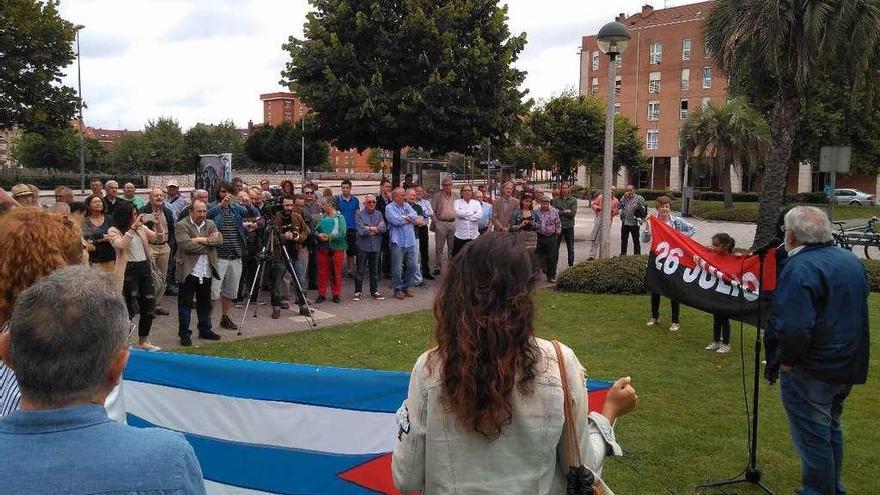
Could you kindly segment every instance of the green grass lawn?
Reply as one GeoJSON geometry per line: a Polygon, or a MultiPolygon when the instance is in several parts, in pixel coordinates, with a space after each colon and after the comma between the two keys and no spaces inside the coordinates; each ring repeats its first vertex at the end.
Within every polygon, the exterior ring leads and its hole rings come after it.
{"type": "MultiPolygon", "coordinates": [[[[739,347],[741,343],[739,325],[734,325],[734,352],[724,356],[702,350],[711,339],[711,315],[683,307],[681,332],[646,328],[649,305],[647,296],[603,296],[539,291],[538,336],[558,339],[574,349],[592,378],[611,379],[630,374],[640,396],[639,409],[617,422],[617,435],[626,455],[608,462],[604,476],[617,494],[696,494],[696,484],[738,474],[747,462],[746,431],[739,347]]],[[[202,346],[185,352],[253,359],[408,371],[418,355],[429,346],[432,318],[430,310],[416,313],[298,333],[202,346]]],[[[855,387],[846,404],[844,419],[846,450],[843,476],[851,494],[878,493],[877,469],[880,433],[876,416],[880,408],[880,385],[877,374],[880,326],[880,295],[872,294],[870,304],[873,323],[871,373],[867,384],[855,387]]],[[[779,494],[789,494],[799,482],[800,470],[776,386],[769,386],[762,378],[759,460],[767,484],[779,494]]],[[[751,386],[754,328],[744,329],[747,383],[751,386]]],[[[704,493],[761,493],[748,487],[704,493]]],[[[668,315],[668,303],[665,299],[660,311],[668,315]]]]}
{"type": "MultiPolygon", "coordinates": [[[[723,201],[700,201],[693,202],[693,213],[696,217],[713,220],[723,220],[757,222],[758,202],[744,202],[734,203],[733,212],[725,211],[723,201]]],[[[880,216],[880,207],[869,207],[842,205],[836,205],[833,214],[834,220],[844,221],[849,220],[865,220],[873,216],[880,216]]],[[[675,199],[672,203],[673,210],[681,211],[682,199],[675,199]]],[[[827,205],[812,205],[822,208],[827,211],[827,205]]]]}

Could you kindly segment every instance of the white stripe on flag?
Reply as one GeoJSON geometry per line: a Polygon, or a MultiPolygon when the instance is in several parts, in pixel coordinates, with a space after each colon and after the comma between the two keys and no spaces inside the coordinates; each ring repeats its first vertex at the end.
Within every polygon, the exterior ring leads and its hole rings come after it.
{"type": "Polygon", "coordinates": [[[271,495],[270,492],[259,491],[227,485],[215,482],[209,480],[205,480],[205,484],[206,492],[210,495],[271,495]]]}
{"type": "Polygon", "coordinates": [[[398,427],[393,413],[368,412],[282,402],[237,398],[199,392],[140,382],[125,381],[125,403],[127,411],[151,423],[173,430],[229,441],[340,454],[367,454],[393,451],[398,427]]]}

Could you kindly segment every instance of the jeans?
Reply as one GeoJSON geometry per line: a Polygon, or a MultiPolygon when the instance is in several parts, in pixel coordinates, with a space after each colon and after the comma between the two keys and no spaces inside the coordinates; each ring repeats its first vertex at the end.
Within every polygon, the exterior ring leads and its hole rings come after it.
{"type": "MultiPolygon", "coordinates": [[[[659,319],[660,313],[659,311],[661,294],[653,293],[651,295],[651,316],[655,319],[659,319]]],[[[671,323],[679,323],[680,308],[680,304],[676,301],[670,299],[671,309],[671,323]]]]}
{"type": "Polygon", "coordinates": [[[713,342],[720,342],[728,346],[730,342],[730,322],[729,318],[713,315],[713,342]]]}
{"type": "Polygon", "coordinates": [[[330,281],[332,294],[335,297],[340,296],[342,283],[342,267],[344,259],[346,255],[344,250],[320,249],[317,252],[318,276],[318,296],[324,296],[330,281]],[[330,274],[332,269],[332,282],[330,274]]]}
{"type": "Polygon", "coordinates": [[[549,281],[555,279],[557,270],[559,246],[558,245],[558,239],[556,235],[539,235],[537,239],[536,255],[540,261],[544,272],[549,281]]]}
{"type": "Polygon", "coordinates": [[[379,260],[380,252],[371,252],[359,250],[357,257],[357,270],[355,276],[355,292],[358,293],[362,292],[364,275],[369,268],[369,279],[370,293],[372,294],[378,291],[379,260]]]}
{"type": "Polygon", "coordinates": [[[392,272],[393,256],[390,249],[390,234],[386,232],[382,234],[381,253],[381,264],[382,272],[387,278],[392,272]]]}
{"type": "MultiPolygon", "coordinates": [[[[282,287],[285,282],[285,275],[287,271],[286,259],[273,259],[271,265],[270,271],[271,289],[271,303],[273,307],[277,307],[281,306],[282,287]]],[[[298,287],[293,287],[297,298],[297,304],[301,306],[305,303],[304,299],[304,295],[300,292],[298,287]]],[[[294,262],[294,268],[296,271],[296,262],[294,262]]]]}
{"type": "Polygon", "coordinates": [[[154,318],[154,291],[150,265],[148,261],[127,262],[124,276],[123,295],[125,300],[129,319],[133,319],[134,315],[139,314],[138,329],[138,336],[144,338],[149,335],[154,318]]]}
{"type": "Polygon", "coordinates": [[[391,259],[392,283],[395,293],[407,290],[409,287],[413,286],[415,277],[415,272],[418,266],[416,254],[415,246],[405,247],[401,247],[396,244],[391,244],[391,259]],[[404,265],[407,266],[404,273],[404,265]]]}
{"type": "Polygon", "coordinates": [[[844,402],[851,390],[852,385],[834,385],[814,379],[799,369],[795,368],[790,371],[781,373],[780,384],[780,394],[787,415],[793,443],[801,459],[803,495],[834,495],[847,493],[841,478],[841,469],[843,457],[843,440],[840,419],[844,402]]]}
{"type": "Polygon", "coordinates": [[[191,317],[193,295],[195,296],[198,321],[197,327],[201,336],[208,333],[212,330],[211,317],[211,290],[213,279],[209,277],[207,278],[198,278],[190,274],[179,288],[178,304],[179,329],[178,333],[180,337],[190,336],[191,332],[189,328],[191,317]]]}
{"type": "Polygon", "coordinates": [[[622,225],[621,230],[621,255],[627,255],[628,241],[630,236],[632,237],[633,245],[633,252],[636,256],[641,254],[641,249],[639,237],[639,225],[622,225]]]}
{"type": "MultiPolygon", "coordinates": [[[[563,239],[566,245],[568,258],[567,259],[568,266],[571,267],[574,265],[575,254],[574,251],[574,227],[567,228],[562,228],[561,232],[561,236],[557,250],[561,249],[563,239]]],[[[557,256],[558,259],[558,253],[557,256]]]]}

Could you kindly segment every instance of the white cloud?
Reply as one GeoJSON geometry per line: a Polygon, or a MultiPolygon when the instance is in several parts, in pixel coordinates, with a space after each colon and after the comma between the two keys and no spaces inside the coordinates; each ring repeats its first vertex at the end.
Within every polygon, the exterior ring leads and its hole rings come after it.
{"type": "MultiPolygon", "coordinates": [[[[60,7],[63,18],[87,27],[81,31],[83,94],[88,107],[84,114],[87,124],[101,127],[137,129],[158,116],[174,116],[185,129],[199,122],[215,122],[230,119],[243,128],[249,119],[259,122],[262,117],[261,93],[285,90],[278,84],[288,56],[280,48],[290,35],[300,37],[305,16],[310,7],[304,0],[62,0],[60,7]]],[[[516,65],[529,72],[524,85],[533,99],[546,99],[578,84],[578,52],[581,36],[593,33],[621,12],[631,14],[639,11],[644,0],[605,2],[565,0],[509,0],[509,25],[513,35],[526,31],[529,42],[516,65]]],[[[67,68],[65,83],[76,88],[76,65],[67,68]]],[[[688,1],[667,2],[678,5],[688,1]]]]}

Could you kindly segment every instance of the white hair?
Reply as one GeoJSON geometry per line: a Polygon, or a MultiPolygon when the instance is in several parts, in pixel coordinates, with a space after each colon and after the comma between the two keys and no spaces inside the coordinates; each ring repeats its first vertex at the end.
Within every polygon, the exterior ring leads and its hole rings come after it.
{"type": "Polygon", "coordinates": [[[108,180],[104,185],[105,188],[111,187],[119,187],[118,182],[114,180],[108,180]]]}
{"type": "Polygon", "coordinates": [[[791,231],[798,242],[802,244],[813,244],[826,243],[832,241],[832,226],[828,217],[824,211],[815,207],[809,206],[799,206],[793,208],[787,212],[784,218],[784,223],[786,231],[791,231]]]}

